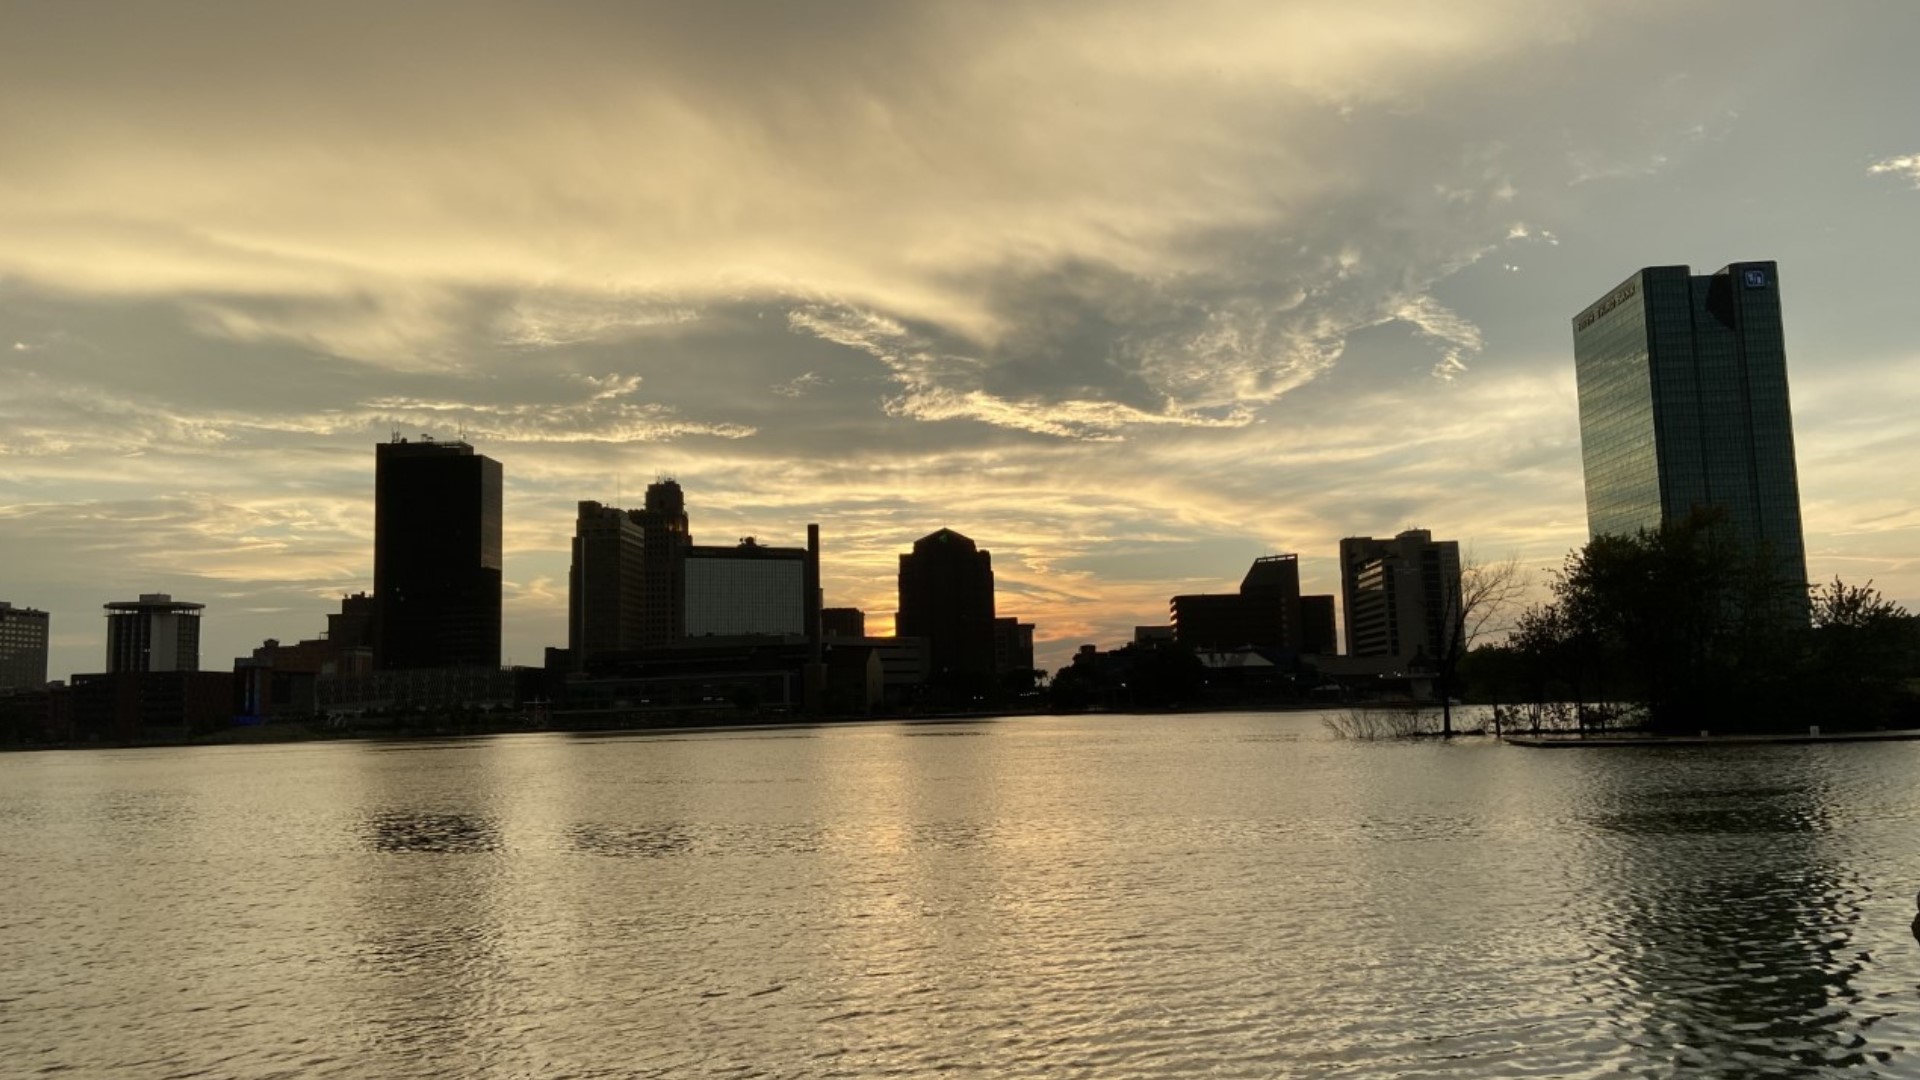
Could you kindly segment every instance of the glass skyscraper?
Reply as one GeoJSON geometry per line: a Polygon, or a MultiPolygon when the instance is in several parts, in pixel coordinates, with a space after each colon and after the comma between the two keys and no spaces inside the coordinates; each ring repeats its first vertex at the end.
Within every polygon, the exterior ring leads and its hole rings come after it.
{"type": "Polygon", "coordinates": [[[396,440],[376,446],[374,654],[377,666],[387,670],[499,666],[501,641],[502,473],[500,462],[476,453],[467,443],[396,440]]]}
{"type": "Polygon", "coordinates": [[[1773,553],[1782,579],[1804,584],[1806,572],[1776,265],[1766,261],[1734,263],[1710,275],[1693,275],[1687,265],[1644,268],[1577,315],[1573,323],[1589,533],[1623,535],[1687,517],[1695,508],[1718,507],[1738,540],[1773,553]]]}

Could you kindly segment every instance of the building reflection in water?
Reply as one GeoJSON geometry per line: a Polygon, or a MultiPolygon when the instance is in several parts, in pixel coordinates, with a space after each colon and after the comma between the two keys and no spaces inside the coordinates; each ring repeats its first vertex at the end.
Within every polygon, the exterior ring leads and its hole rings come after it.
{"type": "Polygon", "coordinates": [[[494,1031],[491,1014],[500,987],[510,980],[509,964],[500,951],[505,909],[499,890],[505,843],[496,808],[499,786],[489,766],[493,748],[478,744],[458,749],[460,770],[435,768],[448,747],[368,746],[360,756],[362,812],[356,830],[364,853],[352,892],[356,966],[362,971],[357,1024],[373,1057],[409,1062],[423,1074],[461,1075],[482,1072],[487,1064],[470,1056],[494,1031]]]}
{"type": "Polygon", "coordinates": [[[1870,1047],[1865,1033],[1875,1018],[1853,985],[1869,958],[1856,938],[1868,889],[1849,872],[1829,819],[1831,757],[1791,747],[1779,753],[1747,748],[1707,752],[1582,752],[1588,767],[1585,811],[1598,839],[1587,846],[1591,879],[1584,916],[1604,950],[1598,972],[1616,1032],[1643,1067],[1686,1076],[1786,1075],[1865,1067],[1887,1060],[1888,1052],[1870,1047]]]}
{"type": "Polygon", "coordinates": [[[463,814],[429,813],[409,810],[374,812],[365,819],[364,827],[370,846],[377,851],[391,853],[465,854],[499,851],[502,847],[499,829],[495,823],[486,818],[463,814]]]}

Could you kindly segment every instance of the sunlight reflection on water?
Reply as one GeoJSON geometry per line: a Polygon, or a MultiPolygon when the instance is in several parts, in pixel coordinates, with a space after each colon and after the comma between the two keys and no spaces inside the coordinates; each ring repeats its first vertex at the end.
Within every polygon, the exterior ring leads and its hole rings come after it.
{"type": "Polygon", "coordinates": [[[1330,740],[1312,714],[1110,717],[636,737],[513,736],[493,740],[9,755],[0,759],[0,1061],[18,1074],[300,1076],[1062,1076],[1918,1076],[1920,948],[1908,931],[1920,861],[1919,747],[1897,744],[1673,751],[1535,752],[1484,743],[1372,745],[1330,740]]]}

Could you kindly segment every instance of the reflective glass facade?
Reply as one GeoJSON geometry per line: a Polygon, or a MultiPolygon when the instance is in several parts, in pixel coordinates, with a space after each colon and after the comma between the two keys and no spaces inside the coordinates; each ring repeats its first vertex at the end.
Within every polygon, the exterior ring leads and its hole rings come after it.
{"type": "Polygon", "coordinates": [[[1573,325],[1590,534],[1626,534],[1685,517],[1696,507],[1721,507],[1741,542],[1766,546],[1780,561],[1782,577],[1804,583],[1806,575],[1776,265],[1771,262],[1745,262],[1697,277],[1685,266],[1645,268],[1575,317],[1573,325]]]}
{"type": "Polygon", "coordinates": [[[390,670],[471,666],[499,667],[501,638],[502,472],[499,462],[478,454],[466,443],[398,440],[376,446],[375,549],[375,653],[378,666],[390,670]]]}
{"type": "Polygon", "coordinates": [[[697,548],[685,561],[686,631],[688,637],[752,635],[799,635],[806,632],[806,551],[799,549],[762,549],[754,557],[744,557],[735,550],[724,550],[726,557],[702,557],[697,548]]]}

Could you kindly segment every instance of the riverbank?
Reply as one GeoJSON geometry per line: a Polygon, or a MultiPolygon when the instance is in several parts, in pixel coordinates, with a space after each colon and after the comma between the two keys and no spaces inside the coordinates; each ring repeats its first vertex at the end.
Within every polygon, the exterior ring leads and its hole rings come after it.
{"type": "Polygon", "coordinates": [[[1501,740],[1511,745],[1532,748],[1628,748],[1795,744],[1920,740],[1920,729],[1830,732],[1811,729],[1807,732],[1751,734],[1713,734],[1705,732],[1690,736],[1673,736],[1634,734],[1581,736],[1577,734],[1505,735],[1501,740]]]}
{"type": "MultiPolygon", "coordinates": [[[[466,717],[456,720],[402,722],[385,718],[359,718],[337,726],[319,721],[300,720],[235,726],[194,734],[177,729],[154,731],[139,739],[26,743],[0,743],[0,753],[57,750],[125,749],[192,746],[265,745],[306,742],[464,738],[545,732],[612,736],[630,734],[774,730],[870,723],[955,723],[1053,715],[1197,715],[1251,712],[1312,712],[1332,707],[1324,703],[1290,702],[1278,704],[1167,707],[1158,709],[1055,711],[1043,708],[1004,708],[991,710],[911,712],[876,715],[815,716],[744,713],[733,710],[694,710],[654,713],[622,713],[613,719],[563,713],[539,722],[523,718],[466,717]]],[[[1375,709],[1404,709],[1408,703],[1372,702],[1363,707],[1375,709]]]]}

